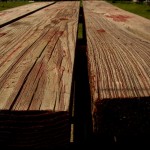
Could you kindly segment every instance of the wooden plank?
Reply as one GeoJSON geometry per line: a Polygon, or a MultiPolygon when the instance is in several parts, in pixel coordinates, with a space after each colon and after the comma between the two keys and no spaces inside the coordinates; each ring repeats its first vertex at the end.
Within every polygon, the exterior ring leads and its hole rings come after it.
{"type": "Polygon", "coordinates": [[[58,2],[37,12],[0,29],[0,34],[4,36],[0,36],[0,111],[1,109],[0,118],[0,133],[6,136],[10,134],[9,138],[14,137],[11,140],[6,138],[5,142],[0,138],[0,142],[2,141],[2,146],[6,142],[8,147],[31,147],[38,148],[43,147],[52,148],[62,146],[69,144],[70,138],[70,126],[69,113],[71,90],[73,71],[75,52],[77,31],[79,11],[79,2],[71,2],[68,1],[64,2],[58,2]]]}
{"type": "MultiPolygon", "coordinates": [[[[92,2],[84,1],[83,4],[87,37],[87,48],[88,64],[90,84],[91,95],[92,101],[92,112],[93,116],[94,132],[103,132],[103,134],[106,130],[108,135],[113,134],[121,134],[125,126],[119,126],[119,121],[121,125],[122,124],[121,120],[128,124],[125,134],[129,133],[129,130],[133,131],[138,130],[139,132],[145,132],[147,124],[143,122],[145,129],[142,125],[142,120],[137,112],[138,109],[142,111],[139,112],[141,113],[145,112],[144,115],[148,116],[149,112],[148,105],[149,107],[150,87],[150,42],[143,37],[136,34],[131,33],[122,27],[120,27],[120,22],[115,22],[107,18],[108,9],[105,10],[106,2],[102,2],[98,1],[92,2]],[[132,104],[137,108],[136,113],[134,112],[135,108],[131,109],[132,104]],[[137,124],[137,119],[140,123],[136,126],[133,122],[135,121],[137,124]],[[142,127],[141,131],[137,129],[142,127]],[[142,103],[145,103],[144,108],[142,103]],[[141,101],[144,99],[146,101],[141,101]],[[117,113],[117,117],[115,116],[117,113]],[[134,118],[135,120],[131,120],[134,118]],[[130,130],[131,128],[134,130],[130,130]]],[[[114,9],[114,7],[109,5],[109,10],[114,9]]],[[[148,124],[150,124],[150,120],[147,118],[148,124]]],[[[140,22],[134,22],[134,24],[138,24],[140,22]]]]}
{"type": "Polygon", "coordinates": [[[1,30],[1,33],[6,33],[6,35],[1,38],[1,56],[5,56],[1,58],[1,90],[2,94],[0,96],[2,100],[0,105],[1,109],[9,109],[15,100],[14,110],[19,101],[21,105],[20,98],[29,103],[25,108],[17,107],[16,109],[24,110],[28,110],[32,99],[34,103],[33,92],[36,100],[36,91],[37,95],[41,87],[37,84],[45,83],[42,88],[44,90],[41,96],[39,104],[36,109],[40,107],[45,110],[44,106],[52,110],[59,109],[58,107],[54,108],[54,105],[58,106],[55,100],[59,102],[61,94],[63,94],[64,103],[64,107],[66,107],[61,110],[68,110],[68,99],[70,94],[70,90],[72,75],[72,71],[74,59],[74,51],[71,49],[75,49],[77,25],[78,9],[78,3],[75,2],[73,3],[66,2],[66,4],[58,3],[57,5],[47,8],[23,19],[1,30]],[[47,105],[47,98],[51,100],[51,96],[54,101],[52,107],[49,101],[47,105]],[[29,86],[28,83],[32,80],[35,85],[29,86]],[[77,8],[71,10],[71,6],[75,6],[77,8]],[[8,44],[6,43],[9,41],[13,41],[8,44]],[[29,96],[29,91],[31,91],[31,95],[29,96]],[[39,23],[39,15],[41,19],[39,23]],[[46,100],[45,104],[41,104],[46,100]],[[59,86],[61,89],[57,90],[59,86]],[[63,90],[64,94],[60,92],[63,90]],[[19,39],[16,37],[22,37],[19,39]],[[33,79],[35,76],[35,82],[33,79]],[[38,81],[40,77],[41,81],[38,81]],[[26,89],[28,92],[24,92],[26,89]],[[32,90],[35,89],[34,93],[32,90]],[[60,8],[58,8],[60,4],[60,8]],[[25,95],[22,93],[26,93],[25,95]],[[17,99],[15,99],[17,95],[17,99]]]}
{"type": "MultiPolygon", "coordinates": [[[[93,12],[98,14],[102,16],[107,20],[112,23],[117,25],[118,27],[123,29],[124,30],[128,31],[132,33],[148,40],[150,40],[150,26],[149,19],[144,18],[135,14],[129,12],[121,9],[110,4],[105,1],[97,2],[99,1],[96,1],[92,2],[87,2],[90,3],[92,5],[91,8],[91,9],[94,8],[93,12]],[[101,9],[98,8],[100,7],[101,9]]],[[[90,5],[89,8],[90,10],[90,5]]]]}
{"type": "Polygon", "coordinates": [[[17,7],[6,10],[0,12],[0,27],[1,27],[8,24],[13,21],[18,19],[22,17],[30,14],[47,6],[50,6],[48,5],[55,3],[53,2],[40,2],[36,3],[33,3],[22,6],[17,7]]]}

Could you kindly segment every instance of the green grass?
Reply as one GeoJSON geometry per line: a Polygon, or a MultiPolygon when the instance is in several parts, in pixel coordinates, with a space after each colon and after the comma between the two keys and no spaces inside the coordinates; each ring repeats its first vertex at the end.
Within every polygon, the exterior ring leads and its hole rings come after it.
{"type": "Polygon", "coordinates": [[[111,3],[114,5],[120,8],[125,10],[136,14],[144,17],[150,19],[150,6],[147,5],[143,3],[142,5],[142,3],[140,4],[128,2],[129,3],[125,2],[117,2],[115,3],[111,3]]]}
{"type": "Polygon", "coordinates": [[[19,6],[27,4],[29,4],[29,2],[27,1],[11,2],[10,1],[8,2],[0,2],[0,11],[8,9],[19,6]]]}

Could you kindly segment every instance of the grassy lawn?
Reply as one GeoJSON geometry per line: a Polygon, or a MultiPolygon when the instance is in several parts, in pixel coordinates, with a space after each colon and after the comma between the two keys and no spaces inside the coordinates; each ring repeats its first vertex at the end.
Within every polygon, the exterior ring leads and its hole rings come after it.
{"type": "Polygon", "coordinates": [[[128,2],[129,3],[125,2],[118,2],[114,3],[111,3],[114,5],[118,7],[133,13],[137,14],[146,18],[150,19],[150,6],[147,5],[143,3],[144,4],[139,4],[128,2]]]}
{"type": "Polygon", "coordinates": [[[23,5],[28,4],[30,3],[27,1],[13,2],[9,2],[11,1],[7,2],[0,2],[0,11],[11,8],[23,5]]]}

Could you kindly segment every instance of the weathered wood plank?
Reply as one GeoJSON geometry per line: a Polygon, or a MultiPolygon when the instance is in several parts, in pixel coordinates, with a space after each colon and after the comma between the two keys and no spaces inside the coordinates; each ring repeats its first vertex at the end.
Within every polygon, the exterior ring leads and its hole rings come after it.
{"type": "Polygon", "coordinates": [[[69,113],[71,90],[75,52],[78,22],[79,10],[79,2],[71,2],[58,2],[37,12],[0,29],[0,34],[4,36],[0,36],[0,135],[3,135],[3,140],[0,136],[0,144],[3,146],[18,148],[56,148],[68,145],[70,140],[70,118],[69,113]]]}
{"type": "Polygon", "coordinates": [[[44,109],[57,110],[68,110],[72,75],[74,59],[74,52],[76,40],[76,36],[78,19],[78,2],[70,3],[58,3],[57,5],[47,8],[23,19],[1,30],[1,33],[7,33],[5,36],[1,37],[1,57],[1,71],[0,84],[1,88],[0,93],[0,99],[2,100],[0,106],[1,109],[9,109],[13,104],[13,109],[20,110],[26,110],[30,109],[30,104],[32,110],[34,101],[40,101],[35,110],[39,109],[46,110],[44,109]],[[36,100],[39,95],[40,91],[40,99],[36,100]],[[39,15],[41,19],[39,23],[39,15]],[[75,6],[75,9],[70,8],[75,6]],[[22,37],[19,39],[16,37],[22,37]],[[6,43],[9,41],[9,44],[6,43]]]}
{"type": "Polygon", "coordinates": [[[22,17],[26,15],[31,14],[31,13],[37,11],[35,10],[40,10],[40,9],[45,7],[49,5],[55,3],[53,2],[37,2],[39,3],[26,4],[28,5],[21,6],[14,8],[13,8],[6,10],[0,12],[0,27],[1,27],[11,22],[12,21],[22,17]]]}
{"type": "Polygon", "coordinates": [[[123,29],[124,30],[128,31],[134,34],[142,37],[148,40],[150,40],[150,26],[149,19],[147,19],[143,17],[137,15],[121,9],[110,4],[105,1],[100,1],[102,2],[96,1],[92,2],[91,0],[90,2],[86,2],[89,4],[88,8],[91,9],[95,9],[91,11],[97,14],[98,14],[110,22],[117,25],[118,27],[123,29]]]}
{"type": "Polygon", "coordinates": [[[88,53],[89,61],[91,76],[91,85],[93,85],[94,101],[98,99],[112,98],[116,98],[137,97],[150,96],[150,77],[149,71],[150,67],[150,62],[149,58],[150,54],[150,43],[139,38],[119,28],[114,24],[107,20],[103,16],[98,13],[95,13],[94,11],[90,2],[84,2],[84,9],[86,25],[88,48],[88,53]]]}
{"type": "MultiPolygon", "coordinates": [[[[134,112],[135,109],[131,110],[131,105],[135,106],[142,110],[140,113],[144,112],[147,117],[149,114],[149,109],[148,111],[149,104],[148,100],[150,96],[150,42],[145,39],[144,36],[138,36],[135,34],[128,32],[124,27],[120,27],[120,21],[118,26],[116,21],[115,22],[107,18],[108,9],[105,9],[105,2],[92,2],[84,1],[83,4],[85,20],[87,37],[87,49],[88,63],[90,84],[92,103],[92,111],[94,123],[94,131],[98,133],[108,131],[107,133],[114,133],[118,134],[122,133],[122,129],[120,129],[124,127],[118,125],[123,120],[129,125],[126,134],[130,132],[131,127],[133,132],[138,128],[143,128],[139,131],[145,132],[147,128],[140,127],[140,122],[142,125],[142,121],[137,112],[134,112]],[[133,122],[139,120],[138,125],[133,125],[133,122]],[[145,106],[141,105],[141,109],[139,104],[144,102],[145,106]],[[119,115],[115,118],[115,113],[121,114],[119,115]],[[142,102],[139,102],[140,99],[146,99],[142,102]],[[118,116],[125,117],[116,119],[118,116]],[[130,120],[131,118],[136,120],[130,120]],[[118,120],[118,124],[116,123],[118,120]]],[[[110,10],[115,8],[109,6],[110,10]]],[[[149,22],[150,26],[150,21],[146,20],[144,21],[149,22]]],[[[147,126],[147,122],[143,125],[147,126]]],[[[140,22],[134,22],[135,24],[140,22]]],[[[143,22],[143,26],[145,25],[143,22]]],[[[138,28],[134,30],[138,30],[138,28]]],[[[150,121],[146,120],[150,123],[150,121]]]]}

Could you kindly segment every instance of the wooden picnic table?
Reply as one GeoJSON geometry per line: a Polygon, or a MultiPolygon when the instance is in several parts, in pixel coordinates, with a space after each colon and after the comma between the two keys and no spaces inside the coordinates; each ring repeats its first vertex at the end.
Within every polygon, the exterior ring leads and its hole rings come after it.
{"type": "MultiPolygon", "coordinates": [[[[150,43],[145,37],[136,35],[131,32],[127,31],[124,27],[121,26],[119,21],[112,21],[109,14],[108,9],[105,10],[106,2],[96,1],[91,2],[87,1],[83,1],[83,7],[85,19],[85,23],[87,39],[87,47],[88,65],[90,85],[92,104],[93,126],[95,134],[101,134],[117,136],[121,135],[133,134],[133,135],[146,133],[150,123],[149,115],[150,97],[150,43]]],[[[123,23],[126,24],[125,20],[129,21],[135,15],[131,15],[132,17],[126,17],[123,19],[123,23]]],[[[108,4],[110,10],[114,9],[113,5],[108,4]]],[[[134,31],[139,29],[137,27],[134,31]]],[[[145,18],[146,22],[149,21],[145,18]]],[[[135,24],[140,22],[134,22],[135,24]]],[[[150,26],[150,20],[149,23],[150,26]]]]}
{"type": "Polygon", "coordinates": [[[8,24],[13,21],[25,16],[30,14],[41,9],[54,3],[55,2],[35,2],[30,4],[29,4],[13,8],[2,11],[0,11],[0,27],[4,26],[4,25],[8,24]]]}
{"type": "Polygon", "coordinates": [[[49,147],[51,148],[69,144],[70,136],[70,111],[69,113],[72,83],[76,41],[79,10],[79,2],[75,1],[73,2],[67,1],[65,2],[58,2],[23,18],[0,29],[0,119],[0,142],[4,145],[18,147],[49,147]]]}

